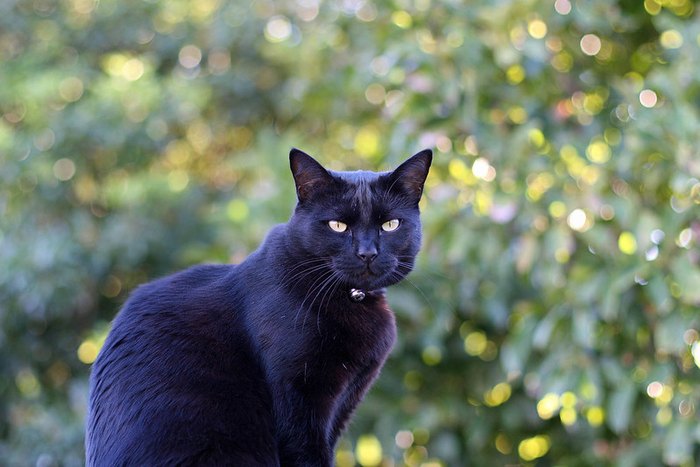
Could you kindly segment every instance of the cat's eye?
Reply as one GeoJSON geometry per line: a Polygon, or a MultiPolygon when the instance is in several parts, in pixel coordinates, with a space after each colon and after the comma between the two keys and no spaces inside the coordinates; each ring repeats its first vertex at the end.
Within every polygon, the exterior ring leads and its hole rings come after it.
{"type": "Polygon", "coordinates": [[[399,226],[401,222],[397,219],[393,219],[383,223],[381,227],[383,231],[387,232],[391,232],[396,230],[399,226]]]}
{"type": "Polygon", "coordinates": [[[328,225],[333,232],[341,233],[345,232],[347,228],[346,224],[342,222],[334,220],[328,222],[328,225]]]}

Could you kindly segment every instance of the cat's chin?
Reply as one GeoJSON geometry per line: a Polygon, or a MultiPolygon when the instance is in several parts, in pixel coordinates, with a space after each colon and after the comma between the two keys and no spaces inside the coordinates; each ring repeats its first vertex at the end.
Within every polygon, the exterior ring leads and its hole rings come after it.
{"type": "Polygon", "coordinates": [[[356,275],[348,276],[345,281],[346,285],[349,289],[357,289],[365,291],[369,291],[382,289],[398,283],[403,279],[403,275],[398,275],[398,274],[390,272],[382,275],[364,275],[358,276],[356,275]]]}

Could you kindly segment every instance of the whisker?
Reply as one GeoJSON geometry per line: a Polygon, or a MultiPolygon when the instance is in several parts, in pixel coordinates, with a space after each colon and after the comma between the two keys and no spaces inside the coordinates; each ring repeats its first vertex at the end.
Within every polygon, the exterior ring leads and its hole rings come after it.
{"type": "MultiPolygon", "coordinates": [[[[305,326],[306,320],[308,316],[309,312],[313,311],[313,305],[316,300],[320,294],[320,293],[324,291],[324,287],[329,284],[335,279],[335,272],[331,270],[329,275],[324,276],[325,278],[321,284],[319,285],[316,293],[307,308],[307,312],[305,314],[304,320],[302,324],[302,333],[305,326]]],[[[321,314],[319,309],[317,314],[321,314]]]]}
{"type": "Polygon", "coordinates": [[[296,264],[291,268],[280,278],[280,282],[285,281],[291,274],[292,276],[301,268],[311,265],[317,265],[326,264],[330,257],[320,257],[318,258],[312,258],[301,262],[296,264]]]}
{"type": "Polygon", "coordinates": [[[343,278],[334,272],[333,273],[333,280],[328,287],[326,291],[321,299],[319,308],[319,312],[317,314],[317,330],[321,335],[320,324],[320,316],[321,312],[324,308],[323,304],[328,296],[328,304],[330,304],[330,301],[341,282],[343,278]]]}
{"type": "MultiPolygon", "coordinates": [[[[333,273],[333,270],[321,274],[316,278],[307,291],[302,302],[299,307],[295,315],[294,322],[295,327],[299,314],[304,307],[304,305],[310,294],[314,292],[316,289],[317,284],[321,284],[327,279],[328,275],[333,273]]],[[[306,317],[304,321],[305,323],[306,317]]],[[[303,325],[302,328],[303,331],[303,325]]]]}
{"type": "Polygon", "coordinates": [[[322,265],[318,265],[305,270],[299,272],[289,278],[285,281],[280,283],[280,287],[287,287],[294,284],[298,283],[302,279],[307,276],[311,274],[329,268],[324,264],[322,265]]]}
{"type": "Polygon", "coordinates": [[[415,288],[422,296],[426,303],[431,309],[435,308],[432,302],[427,296],[421,288],[417,286],[414,282],[409,279],[405,277],[404,276],[404,280],[415,288]]]}
{"type": "Polygon", "coordinates": [[[321,271],[329,267],[330,262],[328,257],[321,258],[316,258],[312,261],[305,261],[296,266],[280,280],[280,286],[282,289],[298,282],[305,277],[313,273],[321,271]],[[300,271],[297,269],[311,265],[309,267],[300,271]],[[290,275],[296,268],[297,271],[290,275]]]}
{"type": "MultiPolygon", "coordinates": [[[[430,307],[430,309],[434,310],[435,306],[432,301],[424,291],[412,280],[405,276],[401,279],[396,271],[392,271],[392,277],[396,277],[402,280],[405,280],[408,283],[419,292],[423,299],[424,303],[430,307]]],[[[399,266],[409,267],[404,261],[403,261],[398,261],[399,266]]],[[[447,301],[448,306],[454,308],[454,304],[448,300],[447,301]]],[[[421,270],[422,273],[426,273],[426,271],[421,270]]],[[[430,271],[427,271],[427,274],[430,275],[430,271]]],[[[447,278],[446,276],[442,276],[442,278],[447,278]]],[[[434,274],[435,277],[440,275],[434,274]]]]}
{"type": "Polygon", "coordinates": [[[314,257],[312,258],[308,258],[299,262],[295,263],[291,269],[292,270],[293,270],[301,266],[311,263],[325,262],[326,260],[330,258],[331,257],[314,257]]]}
{"type": "MultiPolygon", "coordinates": [[[[450,277],[439,272],[434,269],[426,269],[425,267],[421,267],[421,274],[432,275],[430,276],[441,278],[441,279],[450,280],[450,277]]],[[[408,259],[415,265],[414,257],[410,256],[397,256],[398,262],[406,263],[402,260],[408,259]]]]}

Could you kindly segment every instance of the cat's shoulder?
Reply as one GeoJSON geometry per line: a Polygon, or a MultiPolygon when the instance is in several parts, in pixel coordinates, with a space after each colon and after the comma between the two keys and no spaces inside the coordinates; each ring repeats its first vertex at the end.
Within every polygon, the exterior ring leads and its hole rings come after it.
{"type": "Polygon", "coordinates": [[[234,271],[235,266],[226,264],[202,264],[193,266],[175,273],[156,279],[140,286],[134,291],[134,295],[147,294],[156,291],[169,290],[176,291],[189,292],[204,287],[210,286],[224,279],[234,271]]]}
{"type": "Polygon", "coordinates": [[[153,311],[159,308],[170,308],[174,306],[180,307],[185,306],[188,302],[197,303],[208,301],[227,289],[226,284],[235,274],[236,265],[218,264],[204,264],[194,266],[167,276],[162,277],[141,285],[132,292],[124,308],[148,308],[153,311]]]}

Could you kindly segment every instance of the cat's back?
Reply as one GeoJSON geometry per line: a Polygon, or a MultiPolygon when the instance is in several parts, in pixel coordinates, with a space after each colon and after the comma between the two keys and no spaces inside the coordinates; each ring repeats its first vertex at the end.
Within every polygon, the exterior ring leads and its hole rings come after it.
{"type": "MultiPolygon", "coordinates": [[[[164,339],[170,344],[176,343],[170,339],[186,338],[190,341],[211,340],[219,340],[223,338],[216,325],[226,315],[235,322],[238,314],[235,294],[236,266],[226,265],[200,265],[153,281],[137,288],[131,295],[113,322],[111,330],[96,363],[96,367],[111,355],[119,354],[122,347],[128,348],[130,343],[136,343],[140,346],[157,347],[164,339]],[[231,285],[227,291],[226,283],[231,285]]],[[[169,345],[171,352],[177,352],[178,346],[169,345]]]]}
{"type": "MultiPolygon", "coordinates": [[[[166,464],[195,464],[217,463],[216,455],[236,458],[234,453],[250,451],[250,443],[261,443],[259,452],[273,452],[269,396],[264,379],[246,333],[241,301],[237,296],[237,266],[204,264],[141,286],[132,295],[114,321],[112,329],[92,369],[86,446],[89,465],[144,463],[151,460],[166,464]],[[263,436],[249,440],[234,427],[257,425],[263,436]]],[[[258,460],[238,456],[256,466],[258,460]]]]}
{"type": "Polygon", "coordinates": [[[235,285],[238,280],[236,272],[237,266],[233,265],[218,265],[209,264],[195,266],[168,276],[160,278],[140,286],[133,292],[116,318],[113,324],[114,328],[122,326],[137,317],[156,316],[162,317],[167,316],[175,319],[186,320],[192,317],[192,312],[204,310],[211,312],[218,312],[222,306],[229,307],[234,306],[233,299],[236,293],[231,289],[231,296],[218,296],[215,292],[225,289],[227,283],[235,289],[235,285]]]}

